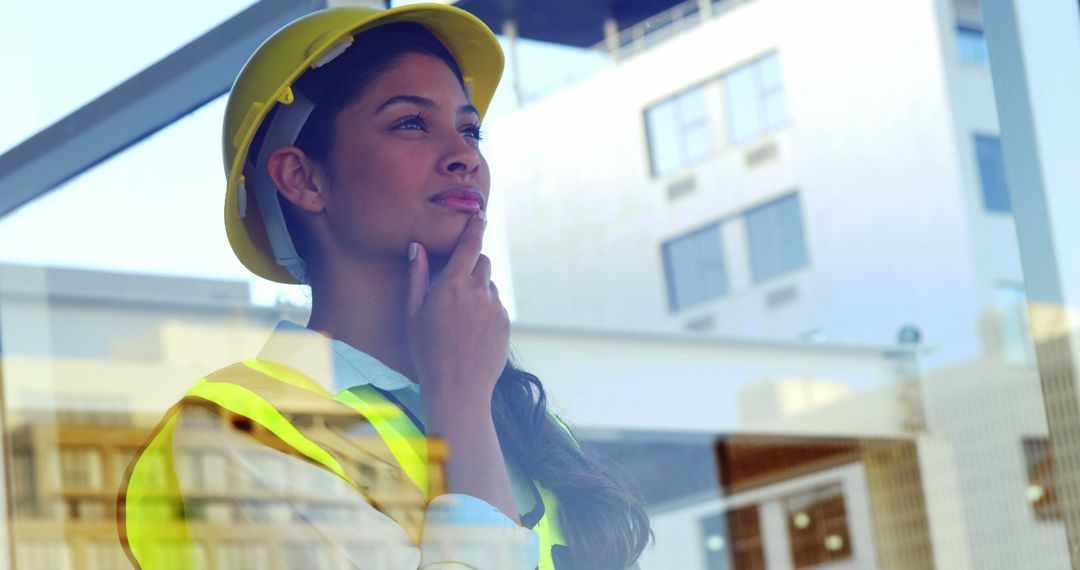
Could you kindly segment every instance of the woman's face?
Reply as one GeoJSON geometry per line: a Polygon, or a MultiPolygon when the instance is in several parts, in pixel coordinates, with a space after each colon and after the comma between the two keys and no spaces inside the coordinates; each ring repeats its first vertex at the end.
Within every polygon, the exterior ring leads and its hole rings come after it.
{"type": "Polygon", "coordinates": [[[362,97],[341,111],[336,120],[335,145],[330,158],[331,185],[325,203],[331,244],[326,244],[343,254],[366,258],[396,256],[403,259],[410,241],[421,242],[433,257],[449,255],[469,218],[486,207],[491,181],[487,164],[479,149],[479,118],[453,72],[443,61],[427,54],[408,53],[374,80],[362,97]]]}

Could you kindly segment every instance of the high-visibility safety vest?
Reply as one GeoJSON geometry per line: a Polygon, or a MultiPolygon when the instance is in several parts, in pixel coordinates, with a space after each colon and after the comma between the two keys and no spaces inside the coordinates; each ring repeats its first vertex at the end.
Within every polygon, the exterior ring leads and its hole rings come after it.
{"type": "MultiPolygon", "coordinates": [[[[174,435],[180,412],[187,406],[201,406],[270,447],[324,468],[361,493],[365,490],[356,465],[344,460],[342,450],[356,447],[356,442],[328,429],[319,430],[290,420],[295,414],[319,414],[371,424],[377,434],[363,452],[401,470],[411,483],[397,490],[398,502],[403,491],[419,507],[441,492],[441,479],[431,481],[428,459],[428,439],[402,408],[373,387],[363,386],[332,396],[311,379],[293,368],[271,362],[252,359],[222,369],[197,382],[166,414],[127,471],[118,501],[119,536],[130,561],[138,568],[149,570],[160,567],[188,570],[196,568],[196,552],[174,463],[174,435]]],[[[566,548],[558,517],[558,506],[553,494],[536,483],[535,488],[543,512],[533,526],[541,544],[539,570],[557,570],[557,560],[566,548]]],[[[384,509],[384,513],[400,525],[415,543],[419,543],[422,521],[404,509],[384,509]]]]}

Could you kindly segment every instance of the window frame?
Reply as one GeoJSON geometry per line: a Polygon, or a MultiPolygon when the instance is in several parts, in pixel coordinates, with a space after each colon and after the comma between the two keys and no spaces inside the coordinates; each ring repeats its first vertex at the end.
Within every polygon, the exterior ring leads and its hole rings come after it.
{"type": "Polygon", "coordinates": [[[781,128],[789,122],[791,117],[787,102],[787,94],[778,49],[773,49],[767,52],[762,53],[726,71],[719,77],[724,99],[725,132],[727,143],[732,146],[743,145],[781,128]],[[753,77],[757,116],[759,128],[754,132],[738,138],[735,133],[736,117],[729,81],[731,76],[742,71],[748,71],[753,77]],[[783,98],[785,111],[783,118],[772,124],[768,120],[765,102],[768,98],[778,95],[783,98]],[[763,63],[770,58],[774,58],[778,69],[778,84],[766,86],[762,74],[763,63]]]}
{"type": "Polygon", "coordinates": [[[709,112],[709,99],[706,93],[707,87],[712,80],[706,80],[685,87],[645,106],[641,113],[645,132],[645,139],[648,156],[650,176],[654,179],[664,178],[683,171],[690,167],[707,159],[723,145],[718,144],[712,132],[712,123],[709,112]],[[669,105],[674,107],[676,118],[675,130],[677,135],[679,160],[677,165],[662,171],[658,168],[653,126],[650,121],[650,114],[669,105]],[[699,92],[704,110],[701,119],[689,124],[681,115],[681,101],[686,97],[699,92]],[[685,143],[687,131],[703,128],[708,138],[708,149],[699,156],[689,156],[685,143]]]}
{"type": "MultiPolygon", "coordinates": [[[[641,112],[641,117],[650,177],[654,180],[664,179],[684,172],[689,168],[707,160],[717,152],[742,145],[763,135],[779,130],[791,121],[790,109],[787,104],[787,91],[782,68],[780,64],[778,48],[772,47],[713,75],[675,90],[660,98],[646,104],[641,112]],[[702,119],[702,125],[709,138],[708,150],[700,156],[689,158],[682,156],[678,165],[662,171],[658,169],[652,130],[649,119],[650,111],[664,105],[675,104],[678,99],[699,89],[704,98],[705,110],[702,119]],[[732,74],[752,66],[760,119],[765,126],[751,136],[738,140],[732,135],[733,115],[726,79],[732,74]],[[785,112],[783,118],[771,124],[767,119],[765,100],[777,96],[782,98],[785,112]],[[776,58],[778,80],[776,84],[766,86],[761,75],[761,65],[767,58],[776,58]],[[719,92],[719,105],[714,98],[718,95],[708,93],[714,84],[719,92]]],[[[683,138],[680,131],[680,152],[683,138]]],[[[685,128],[686,124],[679,124],[680,128],[685,128]]]]}
{"type": "Polygon", "coordinates": [[[72,113],[0,155],[0,210],[1,217],[34,200],[172,124],[228,92],[243,65],[265,39],[286,24],[300,17],[328,6],[327,0],[260,0],[72,113]]]}

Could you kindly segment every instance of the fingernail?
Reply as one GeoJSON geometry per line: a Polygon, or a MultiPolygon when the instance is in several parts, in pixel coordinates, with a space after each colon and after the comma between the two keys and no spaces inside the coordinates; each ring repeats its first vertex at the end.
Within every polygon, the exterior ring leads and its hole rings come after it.
{"type": "Polygon", "coordinates": [[[411,242],[408,247],[408,259],[410,262],[415,260],[418,250],[418,244],[415,242],[411,242]]]}
{"type": "Polygon", "coordinates": [[[477,218],[478,217],[482,220],[486,221],[486,213],[484,210],[480,210],[477,214],[477,218]]]}

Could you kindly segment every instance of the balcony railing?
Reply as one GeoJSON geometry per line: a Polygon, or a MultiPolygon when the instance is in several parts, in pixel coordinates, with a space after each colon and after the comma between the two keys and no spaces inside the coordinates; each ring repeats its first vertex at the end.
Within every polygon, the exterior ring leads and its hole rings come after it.
{"type": "Polygon", "coordinates": [[[697,26],[704,21],[723,15],[730,10],[754,0],[687,0],[627,28],[618,31],[616,35],[608,38],[596,45],[594,49],[609,53],[617,60],[628,58],[697,26]]]}

